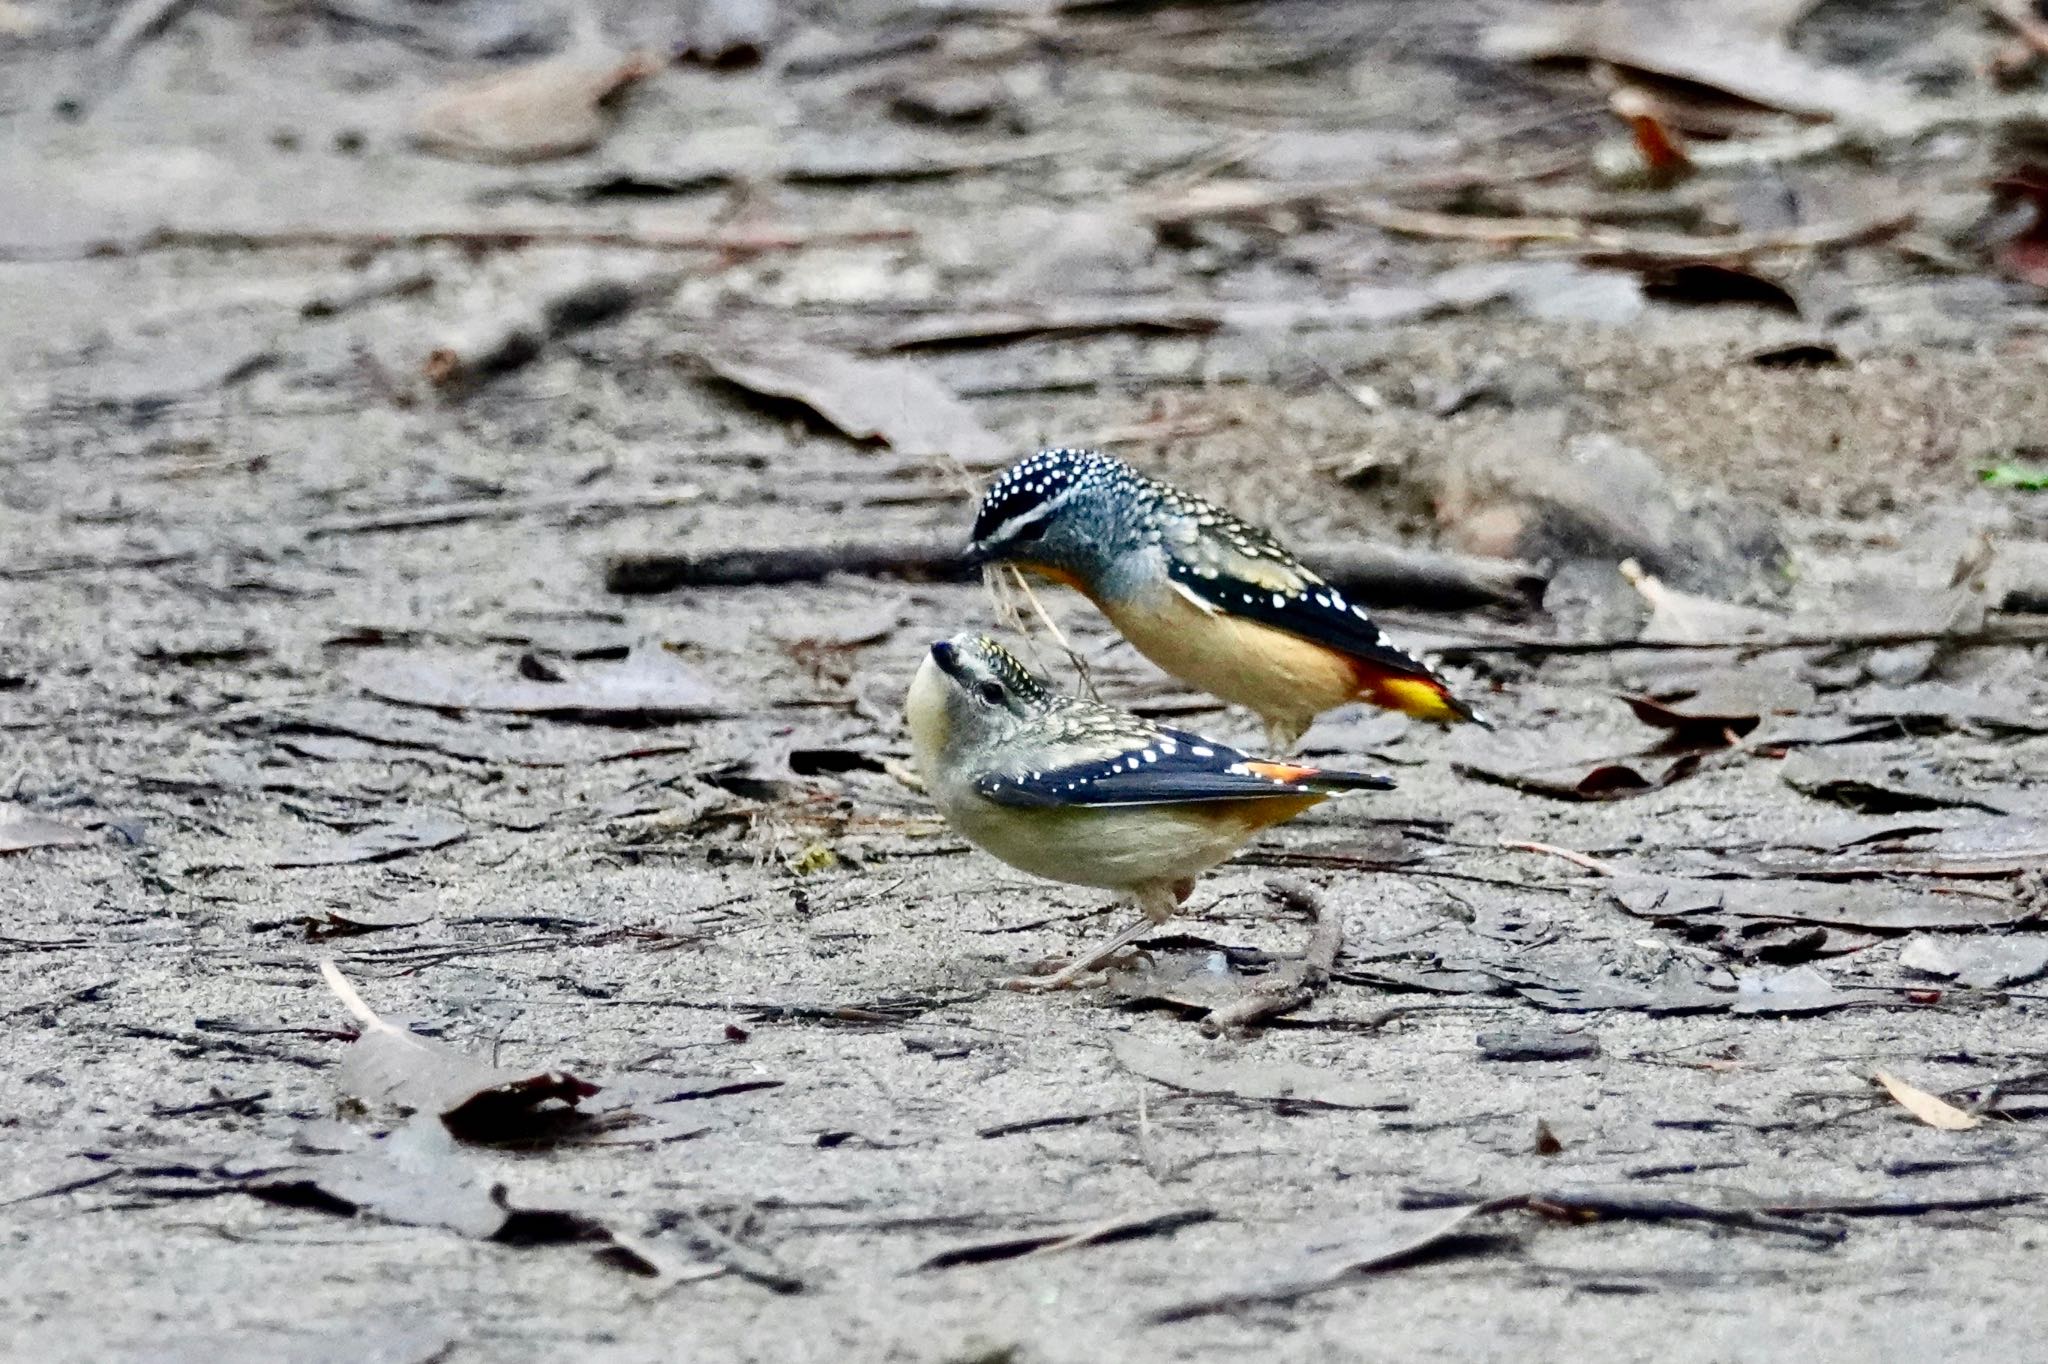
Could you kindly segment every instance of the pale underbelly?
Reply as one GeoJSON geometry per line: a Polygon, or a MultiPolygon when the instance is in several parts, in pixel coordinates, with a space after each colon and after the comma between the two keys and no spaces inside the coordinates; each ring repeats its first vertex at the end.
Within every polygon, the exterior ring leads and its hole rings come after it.
{"type": "Polygon", "coordinates": [[[1260,829],[1319,802],[1314,798],[1142,807],[1084,807],[1024,809],[999,805],[968,793],[945,805],[945,814],[958,831],[986,851],[1018,869],[1056,881],[1128,891],[1193,878],[1231,856],[1260,829]]]}
{"type": "Polygon", "coordinates": [[[1174,593],[1164,602],[1104,610],[1133,647],[1165,671],[1202,690],[1271,718],[1306,720],[1355,698],[1359,684],[1352,660],[1334,650],[1255,622],[1208,612],[1174,593]]]}

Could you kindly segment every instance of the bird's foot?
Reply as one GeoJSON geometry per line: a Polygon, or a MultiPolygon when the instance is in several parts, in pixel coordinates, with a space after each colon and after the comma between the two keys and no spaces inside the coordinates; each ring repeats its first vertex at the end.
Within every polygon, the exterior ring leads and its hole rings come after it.
{"type": "Polygon", "coordinates": [[[1120,945],[1117,950],[1092,953],[1047,974],[1014,977],[1002,982],[1002,989],[1019,992],[1040,993],[1079,988],[1099,982],[1083,979],[1104,972],[1121,949],[1120,945]]]}

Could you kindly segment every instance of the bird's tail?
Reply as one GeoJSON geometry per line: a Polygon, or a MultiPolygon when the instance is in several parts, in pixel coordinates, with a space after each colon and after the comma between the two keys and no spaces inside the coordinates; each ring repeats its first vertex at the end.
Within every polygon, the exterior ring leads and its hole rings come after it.
{"type": "Polygon", "coordinates": [[[1244,764],[1246,769],[1259,775],[1314,793],[1332,795],[1351,791],[1395,789],[1396,783],[1391,777],[1381,774],[1331,770],[1296,764],[1270,761],[1254,761],[1244,764]]]}
{"type": "Polygon", "coordinates": [[[1420,676],[1395,673],[1361,663],[1356,669],[1360,696],[1376,705],[1438,724],[1472,723],[1489,731],[1495,727],[1487,717],[1451,692],[1447,684],[1433,675],[1420,676]]]}

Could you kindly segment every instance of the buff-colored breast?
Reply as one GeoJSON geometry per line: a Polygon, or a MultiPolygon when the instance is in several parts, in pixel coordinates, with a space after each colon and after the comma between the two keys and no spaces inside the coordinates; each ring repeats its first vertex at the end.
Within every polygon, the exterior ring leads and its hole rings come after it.
{"type": "Polygon", "coordinates": [[[1208,610],[1169,586],[1124,601],[1099,603],[1110,620],[1135,648],[1163,670],[1221,699],[1247,707],[1267,719],[1304,726],[1318,714],[1352,700],[1360,691],[1355,661],[1347,654],[1257,622],[1208,610]]]}

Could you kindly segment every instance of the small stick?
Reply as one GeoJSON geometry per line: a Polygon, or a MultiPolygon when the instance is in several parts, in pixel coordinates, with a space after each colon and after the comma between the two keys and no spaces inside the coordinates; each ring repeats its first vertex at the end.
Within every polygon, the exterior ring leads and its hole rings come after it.
{"type": "Polygon", "coordinates": [[[1536,841],[1507,839],[1499,839],[1499,846],[1504,849],[1537,853],[1557,857],[1601,876],[1613,876],[1619,874],[1619,870],[1614,864],[1571,849],[1536,841]]]}
{"type": "MultiPolygon", "coordinates": [[[[903,577],[926,581],[966,581],[971,571],[962,564],[957,543],[919,536],[912,537],[696,553],[667,550],[623,552],[612,557],[604,568],[606,589],[617,594],[654,593],[685,587],[755,585],[819,580],[835,573],[903,577]]],[[[1518,562],[1354,543],[1305,546],[1302,558],[1342,591],[1367,603],[1401,602],[1415,608],[1452,609],[1486,604],[1525,609],[1541,598],[1547,579],[1533,567],[1518,562]]],[[[1592,649],[1546,640],[1478,648],[1511,651],[1518,648],[1592,649]]]]}
{"type": "Polygon", "coordinates": [[[1309,916],[1313,928],[1302,960],[1287,963],[1256,982],[1244,997],[1210,1011],[1201,1022],[1203,1031],[1212,1035],[1243,1028],[1304,1006],[1326,988],[1342,945],[1342,916],[1329,910],[1321,894],[1301,881],[1285,879],[1268,884],[1267,895],[1279,904],[1309,916]]]}
{"type": "Polygon", "coordinates": [[[319,970],[325,982],[351,1015],[367,1030],[399,1031],[375,1014],[352,984],[342,975],[331,960],[321,960],[319,970]]]}
{"type": "MultiPolygon", "coordinates": [[[[1012,582],[1030,604],[1034,613],[1075,668],[1083,688],[1091,699],[1100,700],[1087,662],[1067,638],[1040,601],[1021,570],[1012,564],[1006,567],[1012,582]]],[[[1014,628],[1023,626],[1019,619],[1012,622],[1014,628]]],[[[999,610],[1007,605],[998,599],[999,610]]],[[[1019,628],[1020,635],[1029,632],[1019,628]]],[[[1007,614],[1016,615],[1013,608],[1007,614]]]]}

